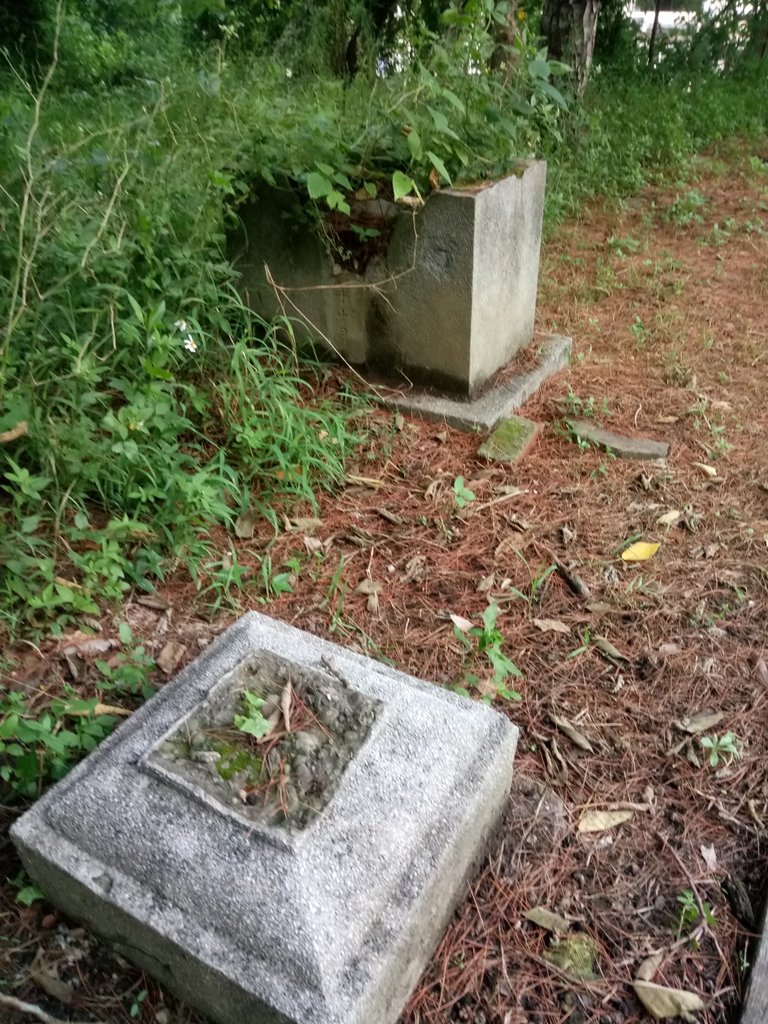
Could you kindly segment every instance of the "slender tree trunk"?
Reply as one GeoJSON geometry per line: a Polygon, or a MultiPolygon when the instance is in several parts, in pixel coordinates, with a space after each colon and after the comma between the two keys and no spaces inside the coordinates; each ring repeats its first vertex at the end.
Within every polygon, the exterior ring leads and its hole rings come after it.
{"type": "Polygon", "coordinates": [[[768,3],[754,3],[753,14],[750,25],[750,36],[746,53],[762,63],[768,54],[768,3]]]}
{"type": "Polygon", "coordinates": [[[512,0],[511,4],[503,25],[493,24],[492,29],[497,44],[490,61],[490,67],[495,70],[505,68],[507,78],[511,77],[517,64],[517,52],[512,49],[514,41],[518,33],[517,6],[516,0],[512,0]]]}
{"type": "Polygon", "coordinates": [[[598,16],[602,0],[545,0],[542,16],[542,29],[547,41],[549,58],[564,61],[572,66],[576,74],[578,95],[582,96],[586,88],[594,50],[598,16]]]}
{"type": "Polygon", "coordinates": [[[653,67],[653,63],[655,50],[655,45],[657,36],[660,10],[661,0],[655,0],[655,5],[654,16],[649,43],[648,58],[649,69],[653,67]]]}

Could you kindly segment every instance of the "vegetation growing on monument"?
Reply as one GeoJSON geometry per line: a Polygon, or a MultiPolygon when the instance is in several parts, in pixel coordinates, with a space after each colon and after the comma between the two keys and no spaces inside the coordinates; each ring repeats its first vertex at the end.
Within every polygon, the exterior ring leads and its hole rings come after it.
{"type": "MultiPolygon", "coordinates": [[[[285,333],[249,314],[236,294],[225,241],[239,202],[259,178],[304,191],[310,212],[345,214],[356,194],[419,198],[447,184],[504,174],[519,156],[543,155],[550,161],[549,221],[575,209],[584,193],[631,193],[661,164],[682,165],[689,151],[727,132],[764,130],[767,109],[765,75],[730,75],[736,45],[761,67],[759,8],[739,44],[712,18],[690,39],[658,44],[653,75],[625,19],[612,14],[613,53],[597,39],[597,63],[583,101],[574,100],[577,82],[540,36],[542,10],[534,3],[348,0],[254,4],[252,0],[114,5],[102,0],[38,0],[32,5],[3,7],[0,23],[12,44],[0,83],[0,507],[0,631],[4,636],[62,628],[137,588],[151,591],[173,560],[185,564],[202,591],[220,584],[208,532],[217,526],[229,529],[248,505],[280,527],[273,503],[282,496],[311,502],[316,489],[336,487],[358,438],[357,405],[344,396],[322,398],[323,367],[300,359],[285,333]]],[[[244,582],[230,567],[227,586],[244,582]]]]}

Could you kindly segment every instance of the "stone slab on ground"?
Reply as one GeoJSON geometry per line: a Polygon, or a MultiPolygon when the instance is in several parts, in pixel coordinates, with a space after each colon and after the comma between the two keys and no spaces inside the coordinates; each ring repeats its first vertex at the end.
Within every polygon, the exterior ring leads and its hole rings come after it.
{"type": "Polygon", "coordinates": [[[55,904],[104,938],[217,1024],[393,1024],[435,946],[506,804],[518,729],[495,711],[262,615],[245,615],[16,822],[11,833],[28,874],[55,904]],[[158,763],[171,742],[243,682],[244,674],[280,660],[297,674],[311,673],[321,688],[343,687],[376,710],[367,734],[348,761],[325,805],[309,822],[289,829],[248,817],[238,797],[228,801],[158,763]]]}
{"type": "Polygon", "coordinates": [[[538,361],[535,367],[490,388],[476,399],[470,400],[426,393],[417,390],[385,396],[387,404],[426,419],[445,423],[455,428],[469,432],[488,432],[493,430],[501,420],[511,415],[531,397],[547,379],[568,366],[572,345],[571,338],[554,334],[531,347],[538,350],[538,361]]]}
{"type": "Polygon", "coordinates": [[[596,446],[611,450],[618,458],[642,460],[664,459],[668,456],[670,448],[668,443],[647,438],[626,436],[601,428],[589,421],[568,419],[568,423],[573,431],[580,439],[585,440],[596,446]]]}
{"type": "Polygon", "coordinates": [[[541,425],[523,417],[512,415],[500,421],[496,428],[478,448],[478,455],[490,461],[509,463],[515,463],[521,460],[533,444],[541,430],[541,425]]]}

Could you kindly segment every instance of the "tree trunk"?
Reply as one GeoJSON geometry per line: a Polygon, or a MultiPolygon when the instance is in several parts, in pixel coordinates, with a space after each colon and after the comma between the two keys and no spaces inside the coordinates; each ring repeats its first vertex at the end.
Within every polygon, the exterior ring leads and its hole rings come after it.
{"type": "Polygon", "coordinates": [[[649,41],[648,60],[649,69],[653,67],[653,63],[655,50],[655,46],[658,30],[659,17],[661,4],[661,0],[655,0],[655,6],[653,23],[649,41]]]}
{"type": "Polygon", "coordinates": [[[765,60],[768,53],[768,3],[763,2],[753,4],[753,15],[750,23],[749,36],[746,52],[748,57],[761,63],[765,60]]]}
{"type": "Polygon", "coordinates": [[[572,66],[576,75],[578,96],[583,95],[588,79],[595,43],[597,23],[601,0],[545,0],[542,16],[542,30],[547,41],[549,58],[566,62],[572,66]]]}
{"type": "Polygon", "coordinates": [[[490,60],[490,66],[494,71],[505,67],[507,78],[511,77],[516,67],[518,60],[518,54],[513,48],[514,41],[518,33],[517,0],[512,0],[503,24],[494,23],[491,28],[496,42],[496,46],[490,60]]]}

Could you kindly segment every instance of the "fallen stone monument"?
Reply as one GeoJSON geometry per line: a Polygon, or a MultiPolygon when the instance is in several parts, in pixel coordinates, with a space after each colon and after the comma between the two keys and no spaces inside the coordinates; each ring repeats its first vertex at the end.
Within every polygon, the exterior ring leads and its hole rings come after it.
{"type": "Polygon", "coordinates": [[[393,1024],[437,942],[506,802],[518,731],[502,714],[264,616],[247,614],[16,822],[11,833],[27,872],[53,903],[88,926],[217,1024],[393,1024]]]}

